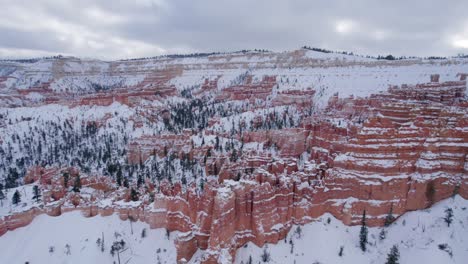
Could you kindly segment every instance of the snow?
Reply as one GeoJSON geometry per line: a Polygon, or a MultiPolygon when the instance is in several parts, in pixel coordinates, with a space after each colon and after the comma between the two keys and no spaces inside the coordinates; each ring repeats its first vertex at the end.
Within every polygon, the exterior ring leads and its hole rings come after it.
{"type": "Polygon", "coordinates": [[[150,229],[148,224],[141,222],[122,221],[116,214],[106,217],[97,216],[89,218],[83,217],[80,212],[70,212],[57,217],[42,215],[36,217],[30,225],[11,231],[0,237],[0,245],[1,263],[24,263],[28,261],[32,263],[68,264],[89,263],[112,263],[117,260],[117,255],[113,258],[110,253],[111,244],[115,241],[125,240],[128,249],[119,256],[123,264],[130,259],[129,263],[135,264],[156,263],[159,257],[161,263],[171,264],[176,262],[176,251],[174,243],[176,232],[171,233],[169,240],[164,229],[150,229]],[[101,237],[104,233],[105,251],[101,252],[96,242],[101,237]],[[66,244],[70,245],[70,255],[66,254],[66,244]],[[143,229],[146,229],[146,237],[142,238],[141,234],[143,229]],[[49,253],[49,247],[54,247],[54,253],[49,253]]]}
{"type": "Polygon", "coordinates": [[[5,195],[5,199],[0,201],[0,219],[8,215],[15,213],[27,211],[34,207],[38,207],[43,206],[42,199],[37,202],[35,199],[32,199],[33,195],[33,190],[34,184],[25,185],[15,188],[8,189],[4,189],[3,191],[5,195]],[[20,195],[21,202],[16,205],[12,205],[12,198],[17,189],[20,195]]]}
{"type": "MultiPolygon", "coordinates": [[[[393,224],[386,228],[387,232],[386,238],[381,241],[378,236],[382,228],[369,228],[369,244],[364,254],[359,247],[359,234],[360,226],[346,226],[332,216],[327,214],[314,221],[302,227],[301,238],[295,233],[296,227],[292,228],[285,241],[280,241],[276,244],[268,244],[268,251],[271,255],[271,263],[294,263],[298,264],[307,263],[384,263],[392,245],[397,245],[400,252],[400,263],[423,263],[427,264],[452,263],[465,263],[468,258],[468,201],[458,196],[438,203],[428,210],[410,212],[397,219],[393,224]],[[452,208],[454,213],[454,220],[449,228],[443,219],[446,208],[452,208]],[[448,253],[439,249],[438,244],[448,244],[453,252],[453,258],[448,253]],[[337,256],[341,246],[344,246],[343,257],[337,256]],[[294,252],[290,254],[291,250],[290,238],[294,245],[294,252]],[[330,225],[326,222],[330,218],[330,225]]],[[[259,263],[263,249],[249,242],[246,246],[240,248],[237,253],[235,263],[246,263],[251,255],[254,263],[259,263]]]]}
{"type": "MultiPolygon", "coordinates": [[[[136,86],[159,70],[179,67],[184,70],[167,82],[180,90],[189,89],[196,93],[205,82],[217,80],[217,90],[208,96],[215,96],[225,88],[244,84],[247,75],[252,75],[252,83],[258,83],[266,76],[277,76],[272,93],[266,100],[216,102],[215,106],[223,106],[227,113],[224,117],[214,116],[217,123],[208,128],[209,132],[231,132],[231,137],[243,122],[246,130],[255,130],[250,124],[258,117],[264,118],[274,113],[287,113],[295,125],[301,122],[301,111],[292,106],[272,106],[275,98],[286,91],[316,90],[315,96],[309,98],[317,108],[325,106],[330,98],[336,94],[341,98],[362,97],[384,92],[392,85],[427,83],[431,74],[440,74],[440,82],[458,80],[458,72],[466,72],[468,60],[454,60],[428,61],[416,59],[388,62],[351,55],[303,50],[304,57],[296,58],[289,53],[256,53],[217,55],[207,57],[170,59],[162,58],[120,62],[108,62],[71,58],[56,60],[45,59],[29,64],[10,62],[0,65],[0,76],[9,76],[0,86],[0,96],[7,95],[15,90],[34,88],[50,85],[51,91],[67,93],[72,99],[76,95],[93,93],[97,88],[107,89],[136,86]]],[[[458,198],[438,204],[434,209],[406,214],[388,229],[388,238],[382,242],[375,238],[380,229],[371,228],[372,242],[367,253],[363,255],[356,246],[358,227],[347,227],[328,215],[304,227],[302,239],[292,232],[287,236],[295,243],[295,252],[290,254],[290,244],[269,245],[275,263],[309,263],[315,261],[323,263],[381,263],[392,244],[400,244],[403,264],[424,260],[423,254],[431,253],[433,263],[460,263],[463,258],[467,259],[466,232],[467,213],[462,207],[467,205],[465,201],[458,198]],[[450,228],[445,228],[441,216],[445,206],[454,207],[457,222],[450,228]],[[451,246],[455,255],[449,260],[446,253],[437,249],[437,244],[446,242],[451,246]],[[343,258],[337,257],[340,245],[345,246],[343,258]],[[332,219],[330,224],[325,223],[328,216],[332,219]]],[[[139,232],[148,225],[138,222],[133,227],[141,230],[131,236],[128,222],[120,221],[116,216],[106,217],[84,218],[77,213],[71,213],[55,218],[40,215],[31,225],[8,233],[0,238],[0,253],[6,263],[36,260],[41,263],[112,263],[109,252],[102,253],[97,249],[95,241],[104,231],[108,247],[113,239],[113,232],[117,230],[132,248],[123,257],[132,258],[130,263],[151,263],[156,261],[158,256],[168,263],[175,263],[175,251],[172,240],[166,240],[160,230],[148,231],[148,237],[142,240],[139,232]],[[67,243],[72,246],[72,255],[66,255],[63,251],[67,243]],[[154,253],[158,246],[167,249],[159,254],[154,253]],[[55,246],[56,250],[52,255],[48,251],[48,246],[55,246]]],[[[136,137],[160,133],[163,125],[160,121],[149,122],[144,116],[154,116],[161,107],[187,101],[185,98],[175,96],[159,101],[143,101],[140,105],[132,107],[117,103],[107,106],[81,106],[73,107],[51,104],[34,107],[0,108],[0,122],[1,147],[11,153],[11,162],[1,155],[0,179],[5,177],[8,167],[15,167],[15,160],[34,155],[23,146],[27,144],[37,145],[43,132],[57,124],[65,128],[64,122],[70,123],[70,133],[81,130],[86,122],[95,121],[103,126],[96,132],[100,136],[111,136],[116,146],[123,146],[136,137]],[[138,121],[143,121],[142,127],[136,126],[138,121]]],[[[408,130],[401,129],[401,133],[409,136],[392,141],[377,138],[368,139],[365,145],[348,144],[351,148],[372,150],[384,147],[408,148],[420,146],[440,148],[468,146],[459,139],[448,139],[436,137],[424,138],[415,137],[417,130],[412,123],[408,130]]],[[[0,208],[0,217],[44,205],[32,200],[32,184],[8,190],[0,208]],[[11,206],[11,198],[17,188],[22,195],[22,201],[19,205],[11,206]]],[[[368,154],[358,153],[339,153],[335,161],[352,162],[358,165],[388,168],[405,165],[394,153],[368,154]]],[[[395,176],[347,171],[339,177],[356,177],[362,184],[379,185],[384,181],[409,177],[416,180],[441,175],[443,171],[432,174],[402,174],[395,176]]],[[[457,165],[456,158],[463,160],[464,154],[424,152],[416,163],[416,167],[429,169],[457,165]]],[[[239,182],[228,181],[216,191],[219,202],[228,202],[239,182]]],[[[256,263],[262,250],[250,244],[238,252],[237,264],[251,254],[256,263]]],[[[141,202],[115,202],[110,198],[98,200],[97,205],[103,208],[113,205],[123,208],[140,207],[141,202]]],[[[214,146],[215,133],[191,135],[194,145],[214,146]]],[[[189,184],[194,181],[194,172],[183,172],[180,160],[175,159],[173,180],[179,180],[185,175],[189,184]]],[[[26,98],[32,102],[44,101],[47,96],[35,89],[26,94],[26,98]]],[[[370,136],[390,132],[383,128],[364,128],[359,134],[370,136]]],[[[251,142],[244,145],[244,152],[263,150],[263,143],[251,142]]],[[[345,118],[331,118],[330,123],[345,130],[349,125],[345,118]]],[[[333,199],[329,201],[344,204],[346,209],[359,200],[352,197],[348,199],[333,199]]],[[[300,170],[313,170],[317,164],[297,160],[300,170]]],[[[46,134],[47,144],[61,145],[60,136],[46,134]]],[[[219,259],[220,263],[231,263],[231,257],[227,251],[222,251],[219,259]]],[[[165,160],[159,157],[149,159],[145,165],[160,164],[165,160]]],[[[51,150],[45,148],[34,160],[41,161],[51,150]]],[[[198,181],[205,177],[204,168],[197,165],[194,171],[200,171],[198,181]]],[[[221,146],[231,142],[222,133],[219,138],[221,146]]],[[[81,195],[89,198],[92,191],[83,187],[81,195]]],[[[298,186],[298,190],[314,188],[305,182],[298,186]]],[[[329,153],[326,149],[313,145],[313,151],[329,153]]],[[[123,152],[111,154],[123,163],[123,152]]],[[[100,145],[97,137],[83,143],[100,145]]],[[[103,168],[91,167],[93,173],[102,173],[103,168]]],[[[272,146],[269,158],[279,155],[272,146]]],[[[242,231],[235,236],[251,236],[249,232],[242,231]]],[[[231,139],[236,148],[241,144],[237,139],[231,139]]],[[[181,212],[172,212],[177,217],[187,217],[181,212]]],[[[152,208],[152,212],[165,212],[164,209],[152,208]]],[[[285,227],[277,224],[272,229],[281,230],[285,227]]],[[[308,202],[303,198],[297,205],[308,202]]],[[[261,168],[258,173],[269,174],[261,168]]],[[[217,180],[216,176],[209,176],[210,180],[217,180]]],[[[303,160],[311,159],[305,153],[303,160]]],[[[5,96],[10,102],[16,99],[5,96]]],[[[441,109],[434,105],[434,112],[441,109]]],[[[262,159],[257,155],[250,159],[262,159]]],[[[463,165],[468,171],[468,162],[463,165]]],[[[190,150],[188,145],[183,150],[190,150]]]]}
{"type": "Polygon", "coordinates": [[[352,55],[337,53],[328,53],[315,51],[311,50],[307,50],[305,54],[306,57],[308,58],[325,60],[334,61],[353,61],[360,62],[358,61],[366,62],[375,61],[376,59],[357,56],[358,55],[352,55]]]}

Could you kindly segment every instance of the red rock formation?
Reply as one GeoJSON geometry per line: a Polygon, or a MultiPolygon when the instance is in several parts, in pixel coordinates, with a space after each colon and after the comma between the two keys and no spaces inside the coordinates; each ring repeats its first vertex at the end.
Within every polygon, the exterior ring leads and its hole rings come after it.
{"type": "MultiPolygon", "coordinates": [[[[142,163],[151,156],[164,156],[167,148],[180,156],[187,153],[191,158],[201,160],[206,157],[206,171],[217,179],[210,178],[201,192],[194,183],[183,186],[179,183],[161,182],[153,204],[148,201],[129,202],[129,190],[117,187],[109,178],[96,176],[82,177],[82,185],[93,189],[91,196],[68,192],[64,188],[60,170],[56,168],[31,167],[24,179],[25,183],[36,182],[44,187],[44,208],[35,208],[0,219],[0,235],[10,230],[29,224],[36,215],[44,213],[55,216],[77,210],[87,217],[117,213],[122,220],[135,219],[147,222],[151,228],[164,228],[182,233],[176,240],[177,260],[181,263],[190,259],[198,249],[204,250],[204,263],[217,263],[221,252],[226,251],[234,257],[237,248],[250,241],[261,247],[265,243],[275,243],[284,237],[293,224],[305,224],[327,212],[349,225],[358,224],[363,211],[367,210],[369,226],[381,226],[391,207],[397,217],[408,211],[425,208],[456,193],[468,200],[468,104],[463,97],[466,91],[466,74],[460,74],[461,81],[439,83],[439,75],[432,75],[430,84],[392,86],[387,92],[363,98],[333,96],[324,112],[306,116],[298,127],[275,130],[259,130],[263,117],[253,117],[253,131],[244,131],[242,135],[233,135],[208,129],[206,135],[215,135],[225,139],[231,137],[244,143],[259,143],[260,149],[247,149],[238,160],[230,160],[228,150],[207,158],[206,152],[214,146],[207,144],[202,146],[191,143],[195,132],[187,130],[179,134],[144,135],[132,140],[128,147],[128,161],[133,164],[142,163]],[[111,202],[100,204],[104,199],[111,202]]],[[[59,102],[71,105],[107,105],[118,102],[131,106],[147,107],[156,119],[169,114],[165,108],[140,105],[143,100],[156,101],[179,92],[169,81],[187,68],[205,68],[196,64],[188,66],[179,65],[160,69],[147,69],[145,79],[133,87],[118,87],[109,91],[77,96],[70,102],[51,90],[48,82],[41,83],[32,90],[46,96],[45,102],[59,102]]],[[[217,102],[238,100],[252,103],[256,100],[267,101],[273,106],[294,105],[300,108],[311,108],[315,89],[279,91],[275,94],[277,76],[265,76],[257,82],[248,74],[243,82],[217,91],[220,76],[205,80],[195,95],[211,95],[217,102]]],[[[318,58],[304,58],[303,50],[278,59],[278,66],[288,65],[290,57],[296,60],[297,65],[308,66],[318,58]]],[[[205,67],[236,68],[240,63],[226,61],[226,56],[208,58],[214,64],[205,67]]],[[[138,62],[120,62],[112,65],[112,74],[118,74],[122,65],[137,69],[138,62]]],[[[63,61],[54,64],[57,75],[67,74],[63,69],[63,61]]],[[[221,117],[214,117],[207,123],[211,127],[220,122],[221,117]]],[[[76,177],[77,171],[67,167],[71,177],[76,177]]],[[[134,116],[135,127],[144,125],[134,116]]],[[[155,190],[155,184],[146,183],[149,190],[155,190]]],[[[324,62],[323,67],[334,66],[333,62],[324,62]]],[[[229,55],[229,61],[238,55],[229,55]]],[[[26,97],[28,91],[18,94],[26,97]]]]}

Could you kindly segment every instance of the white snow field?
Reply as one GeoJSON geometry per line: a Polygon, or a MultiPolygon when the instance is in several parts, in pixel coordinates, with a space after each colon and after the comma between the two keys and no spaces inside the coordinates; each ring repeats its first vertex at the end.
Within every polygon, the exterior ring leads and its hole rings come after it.
{"type": "Polygon", "coordinates": [[[49,264],[114,263],[118,263],[117,254],[113,257],[110,253],[111,246],[114,241],[124,240],[126,250],[120,254],[121,263],[136,264],[152,263],[171,264],[176,263],[176,252],[174,241],[177,232],[171,233],[168,240],[165,229],[150,229],[146,223],[140,222],[133,222],[131,228],[130,221],[123,221],[116,215],[105,217],[97,216],[89,218],[83,217],[80,212],[70,212],[57,217],[52,217],[45,215],[41,215],[34,219],[30,225],[8,232],[0,237],[0,264],[23,264],[27,262],[31,264],[49,264]],[[96,242],[104,233],[104,253],[101,248],[96,242]],[[147,236],[142,239],[142,231],[145,227],[147,236]],[[70,251],[67,255],[67,244],[70,245],[70,251]],[[52,246],[54,252],[50,252],[52,246]]]}
{"type": "MultiPolygon", "coordinates": [[[[296,233],[296,226],[292,228],[286,239],[275,245],[269,244],[262,249],[250,243],[238,250],[235,262],[247,264],[250,255],[254,263],[263,263],[261,257],[265,247],[271,256],[269,263],[289,263],[303,264],[320,263],[324,264],[335,263],[384,263],[391,247],[396,244],[400,251],[400,263],[423,263],[428,264],[453,263],[466,264],[468,259],[468,201],[457,196],[438,203],[429,209],[407,213],[387,228],[387,234],[385,240],[380,240],[379,235],[381,228],[369,228],[369,244],[364,254],[359,247],[359,234],[360,226],[349,227],[344,225],[330,215],[325,215],[313,222],[302,227],[301,237],[296,233]],[[452,208],[454,215],[452,223],[449,228],[444,220],[446,208],[452,208]],[[440,244],[447,244],[448,248],[444,251],[438,248],[440,244]],[[337,254],[343,245],[343,257],[337,254]],[[292,254],[290,239],[294,245],[292,254]],[[448,252],[452,251],[452,257],[448,252]]],[[[70,212],[54,218],[46,215],[37,216],[29,226],[10,231],[0,237],[0,263],[36,263],[65,264],[88,263],[117,263],[117,254],[113,257],[110,253],[111,244],[115,241],[125,240],[127,250],[120,254],[121,263],[137,264],[156,263],[176,263],[176,250],[173,244],[178,232],[172,232],[168,240],[165,229],[150,229],[147,224],[140,222],[132,222],[133,232],[129,221],[121,221],[116,214],[108,217],[99,216],[88,218],[83,217],[80,212],[70,212]],[[104,233],[105,249],[103,253],[96,242],[104,233]],[[142,229],[146,229],[146,237],[141,237],[142,229]],[[67,255],[67,244],[70,245],[70,251],[67,255]],[[49,251],[53,246],[53,252],[49,251]]],[[[200,250],[189,263],[199,263],[200,250]]],[[[230,263],[228,257],[225,263],[230,263]]]]}

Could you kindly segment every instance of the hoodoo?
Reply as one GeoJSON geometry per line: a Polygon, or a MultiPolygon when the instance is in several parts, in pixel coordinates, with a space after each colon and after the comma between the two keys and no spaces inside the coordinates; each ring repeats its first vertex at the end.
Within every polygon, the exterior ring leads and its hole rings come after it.
{"type": "Polygon", "coordinates": [[[109,62],[64,57],[40,59],[32,62],[0,61],[0,181],[5,198],[0,207],[0,235],[28,225],[40,215],[58,216],[73,211],[79,211],[85,217],[118,215],[122,220],[145,222],[151,228],[166,228],[169,237],[174,230],[177,263],[228,263],[234,261],[239,248],[252,243],[259,247],[284,242],[293,227],[313,223],[324,215],[331,215],[347,226],[361,225],[364,210],[368,227],[381,227],[387,224],[389,212],[395,219],[410,211],[425,209],[446,198],[458,196],[468,200],[468,109],[466,77],[468,73],[468,60],[461,58],[431,60],[426,59],[379,60],[351,55],[302,50],[280,53],[250,51],[190,57],[165,57],[109,62]],[[18,204],[9,204],[16,189],[24,199],[18,204]],[[34,185],[40,190],[40,198],[31,199],[34,185]]]}

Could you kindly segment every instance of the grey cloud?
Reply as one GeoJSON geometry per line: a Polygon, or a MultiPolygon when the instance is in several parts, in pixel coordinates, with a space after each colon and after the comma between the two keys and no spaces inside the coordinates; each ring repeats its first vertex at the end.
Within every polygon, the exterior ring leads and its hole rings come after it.
{"type": "Polygon", "coordinates": [[[363,54],[430,55],[452,55],[468,52],[468,22],[465,13],[468,8],[468,2],[459,0],[447,1],[427,0],[404,1],[340,0],[321,1],[245,0],[230,1],[222,0],[183,0],[93,1],[89,0],[77,1],[66,0],[62,1],[41,0],[31,1],[0,0],[0,4],[4,7],[8,20],[0,20],[0,48],[12,50],[12,57],[15,49],[23,49],[72,54],[79,56],[109,58],[152,56],[166,53],[224,51],[259,48],[281,51],[295,49],[303,45],[315,46],[332,49],[353,51],[363,54]],[[24,17],[13,14],[20,9],[24,17]],[[337,31],[337,23],[343,23],[342,27],[337,31]],[[50,25],[37,20],[52,21],[50,25]],[[125,45],[127,50],[119,52],[125,45]]]}

